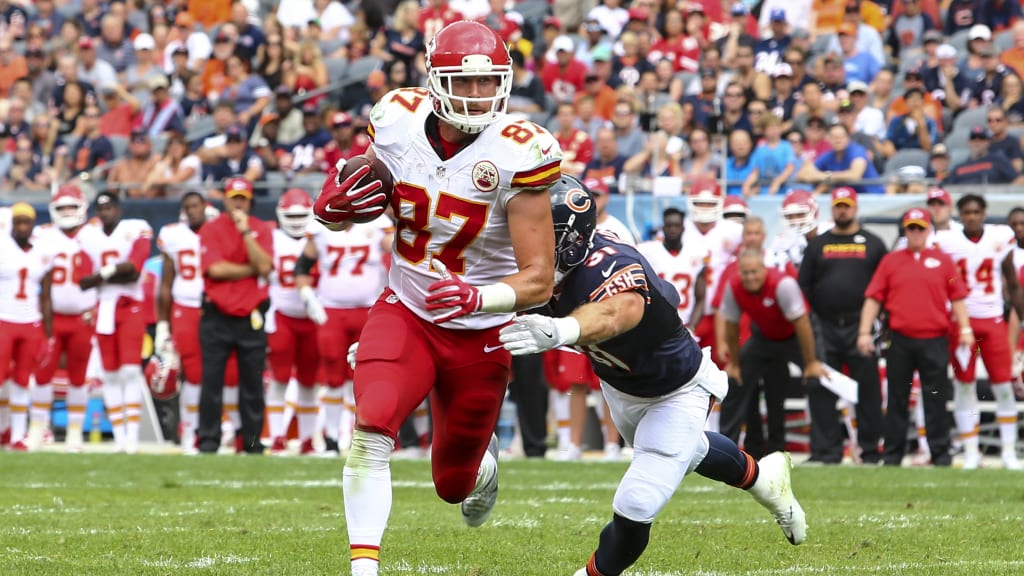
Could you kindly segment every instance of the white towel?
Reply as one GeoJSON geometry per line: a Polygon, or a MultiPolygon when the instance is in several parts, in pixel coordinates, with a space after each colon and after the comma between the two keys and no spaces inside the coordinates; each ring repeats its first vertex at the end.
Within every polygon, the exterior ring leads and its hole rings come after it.
{"type": "Polygon", "coordinates": [[[103,299],[101,298],[97,309],[96,320],[96,333],[102,335],[111,335],[115,333],[116,315],[116,300],[103,299]]]}

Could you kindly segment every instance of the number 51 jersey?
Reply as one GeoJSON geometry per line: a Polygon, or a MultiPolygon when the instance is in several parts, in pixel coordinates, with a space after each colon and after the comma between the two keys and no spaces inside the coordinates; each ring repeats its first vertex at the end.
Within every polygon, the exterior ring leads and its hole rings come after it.
{"type": "MultiPolygon", "coordinates": [[[[466,283],[477,286],[491,284],[518,271],[509,233],[506,206],[515,195],[524,190],[545,190],[560,178],[561,151],[556,141],[547,130],[531,122],[503,116],[479,133],[473,141],[447,160],[442,160],[429,142],[425,126],[433,110],[429,93],[423,88],[405,88],[389,92],[372,108],[369,131],[375,155],[388,167],[396,183],[392,203],[397,217],[393,263],[389,276],[389,286],[407,307],[423,319],[432,320],[433,316],[426,311],[424,302],[428,287],[440,278],[431,267],[432,257],[440,258],[451,273],[460,275],[466,283]]],[[[445,328],[481,329],[500,325],[512,319],[512,313],[477,313],[446,322],[445,328]]]]}

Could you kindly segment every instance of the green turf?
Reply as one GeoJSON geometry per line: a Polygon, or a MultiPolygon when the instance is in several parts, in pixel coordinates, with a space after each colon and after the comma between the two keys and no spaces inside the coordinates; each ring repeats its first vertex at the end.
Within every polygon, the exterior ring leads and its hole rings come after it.
{"type": "MultiPolygon", "coordinates": [[[[0,453],[0,574],[6,576],[215,574],[316,575],[348,574],[346,534],[340,484],[342,461],[305,458],[208,457],[32,454],[0,453]]],[[[744,493],[695,477],[688,478],[656,523],[648,551],[628,575],[856,575],[1024,575],[1024,475],[1000,470],[824,468],[796,468],[793,481],[810,523],[808,541],[798,548],[788,544],[767,513],[744,493]]],[[[433,494],[427,462],[394,462],[395,498],[390,528],[384,540],[382,574],[443,574],[465,576],[571,576],[586,560],[610,514],[610,503],[625,464],[511,461],[502,463],[499,502],[487,526],[473,530],[463,526],[456,506],[444,504],[433,494]]]]}

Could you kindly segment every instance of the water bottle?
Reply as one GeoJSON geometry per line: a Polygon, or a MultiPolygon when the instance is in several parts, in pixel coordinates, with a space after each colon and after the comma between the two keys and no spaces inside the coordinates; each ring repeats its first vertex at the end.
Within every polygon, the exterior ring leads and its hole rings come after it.
{"type": "Polygon", "coordinates": [[[516,412],[516,403],[506,394],[500,412],[496,432],[500,451],[507,451],[511,449],[515,434],[516,412]]]}

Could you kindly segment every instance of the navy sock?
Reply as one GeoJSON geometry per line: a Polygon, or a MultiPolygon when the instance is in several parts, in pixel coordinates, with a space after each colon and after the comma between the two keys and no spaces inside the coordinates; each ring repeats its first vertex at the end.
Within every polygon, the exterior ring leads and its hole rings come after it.
{"type": "Polygon", "coordinates": [[[758,467],[756,461],[748,454],[739,449],[737,445],[729,438],[721,434],[713,432],[705,432],[709,442],[709,448],[708,453],[696,469],[697,473],[707,478],[719,481],[743,489],[749,489],[757,479],[758,473],[758,467]]]}
{"type": "Polygon", "coordinates": [[[588,572],[602,576],[618,576],[639,559],[648,544],[651,524],[647,523],[636,522],[615,514],[612,521],[601,531],[598,549],[592,557],[588,565],[588,572]]]}

